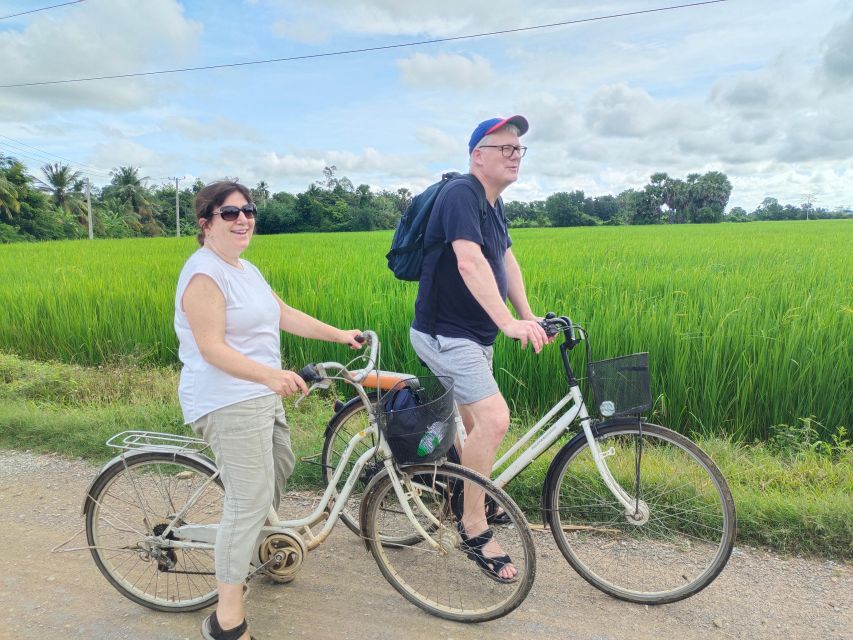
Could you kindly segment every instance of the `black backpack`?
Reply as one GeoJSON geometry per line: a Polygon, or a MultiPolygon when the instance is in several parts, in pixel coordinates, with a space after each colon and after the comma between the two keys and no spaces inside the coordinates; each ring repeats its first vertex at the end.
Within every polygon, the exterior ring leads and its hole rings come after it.
{"type": "Polygon", "coordinates": [[[388,266],[396,278],[406,281],[419,281],[425,254],[443,245],[444,241],[438,241],[428,246],[424,246],[424,236],[436,198],[446,185],[455,180],[467,180],[472,183],[476,183],[475,189],[480,198],[481,226],[487,212],[485,192],[479,180],[470,174],[460,174],[456,172],[442,174],[441,180],[431,185],[414,197],[401,218],[394,234],[390,250],[386,255],[388,266]]]}

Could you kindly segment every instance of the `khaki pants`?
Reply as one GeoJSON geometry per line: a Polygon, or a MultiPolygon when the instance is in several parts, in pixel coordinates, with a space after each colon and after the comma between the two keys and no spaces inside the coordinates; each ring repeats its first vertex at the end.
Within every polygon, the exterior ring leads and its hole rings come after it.
{"type": "Polygon", "coordinates": [[[247,575],[257,537],[266,520],[270,505],[277,509],[288,478],[293,471],[295,459],[291,446],[291,439],[281,399],[278,395],[272,394],[230,405],[211,412],[192,424],[192,429],[210,445],[220,470],[225,492],[222,521],[219,526],[215,546],[215,568],[217,580],[227,584],[238,584],[244,581],[247,575]]]}

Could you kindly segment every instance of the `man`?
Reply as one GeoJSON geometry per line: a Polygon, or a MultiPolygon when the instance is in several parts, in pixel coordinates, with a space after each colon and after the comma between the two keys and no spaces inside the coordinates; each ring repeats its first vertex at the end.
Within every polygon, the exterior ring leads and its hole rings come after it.
{"type": "MultiPolygon", "coordinates": [[[[519,139],[529,128],[526,118],[518,115],[507,118],[492,118],[477,125],[469,141],[469,176],[453,180],[438,194],[425,232],[424,247],[437,243],[444,248],[425,253],[410,338],[416,353],[435,375],[453,378],[454,393],[468,435],[461,456],[462,464],[489,477],[499,445],[509,426],[509,409],[493,377],[492,346],[499,331],[520,341],[523,349],[530,343],[537,354],[548,339],[528,303],[521,271],[512,251],[500,194],[518,178],[518,170],[527,147],[519,146],[519,139]],[[506,305],[507,296],[521,319],[514,319],[506,305]]],[[[512,581],[518,572],[488,529],[483,496],[465,496],[461,530],[469,552],[485,572],[498,581],[512,581]]]]}

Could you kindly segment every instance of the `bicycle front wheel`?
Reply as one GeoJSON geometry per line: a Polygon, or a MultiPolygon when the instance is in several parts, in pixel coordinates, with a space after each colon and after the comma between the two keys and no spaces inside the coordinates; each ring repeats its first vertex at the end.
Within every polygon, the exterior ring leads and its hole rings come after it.
{"type": "Polygon", "coordinates": [[[736,517],[733,499],[723,476],[711,459],[695,444],[680,434],[656,425],[628,421],[601,425],[596,429],[596,441],[604,457],[604,462],[617,483],[631,497],[631,507],[627,509],[616,499],[598,472],[586,438],[578,437],[561,450],[553,462],[545,492],[545,503],[552,532],[561,551],[573,568],[592,585],[615,597],[636,603],[659,604],[677,601],[693,595],[710,584],[723,569],[732,551],[736,532],[736,517]]]}
{"type": "Polygon", "coordinates": [[[507,494],[481,475],[455,464],[446,463],[440,466],[428,465],[405,467],[399,477],[408,495],[407,502],[419,523],[437,545],[433,545],[415,533],[416,529],[400,504],[388,474],[377,479],[365,497],[361,522],[370,549],[383,575],[406,599],[433,615],[460,622],[481,622],[502,617],[519,606],[531,589],[535,575],[536,564],[534,544],[524,515],[507,494]],[[491,525],[493,538],[510,558],[518,573],[510,583],[501,581],[471,558],[457,526],[463,488],[466,500],[481,496],[505,510],[507,523],[491,525]],[[406,545],[389,540],[416,540],[406,545]]]}
{"type": "Polygon", "coordinates": [[[85,517],[86,535],[94,561],[107,580],[123,595],[137,603],[159,611],[193,611],[212,605],[218,598],[213,549],[172,548],[167,544],[172,532],[162,536],[168,526],[218,524],[221,518],[224,493],[219,478],[210,481],[213,471],[196,459],[166,452],[146,452],[121,458],[104,470],[94,483],[86,500],[85,517]],[[200,489],[198,496],[178,521],[174,518],[200,489]]]}
{"type": "MultiPolygon", "coordinates": [[[[321,459],[324,480],[327,485],[332,481],[336,467],[340,464],[343,454],[354,435],[368,429],[370,425],[368,413],[363,403],[357,399],[344,406],[330,421],[326,433],[321,459]]],[[[369,461],[352,490],[340,514],[340,518],[347,527],[357,535],[361,534],[359,522],[359,510],[366,487],[372,477],[382,470],[382,463],[375,457],[369,461]]],[[[347,462],[341,478],[343,483],[348,478],[356,461],[364,452],[377,445],[378,438],[371,436],[358,444],[352,455],[347,462]]]]}

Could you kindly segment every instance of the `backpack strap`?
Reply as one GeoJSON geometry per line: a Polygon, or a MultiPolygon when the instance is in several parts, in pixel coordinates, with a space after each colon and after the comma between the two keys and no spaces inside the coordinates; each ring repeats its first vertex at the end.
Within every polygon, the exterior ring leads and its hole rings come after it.
{"type": "MultiPolygon", "coordinates": [[[[469,173],[461,174],[452,171],[451,173],[443,174],[442,179],[446,181],[442,188],[454,180],[465,180],[471,185],[478,198],[480,218],[480,224],[481,234],[488,214],[489,206],[483,185],[475,176],[469,173]]],[[[434,279],[432,284],[430,300],[430,306],[434,311],[437,307],[438,289],[438,281],[434,279]]],[[[446,241],[438,241],[424,248],[424,254],[440,246],[443,252],[450,245],[446,241]]],[[[435,335],[436,312],[431,315],[429,322],[429,333],[434,339],[435,335]]],[[[436,268],[438,268],[438,262],[436,262],[436,268]]]]}

